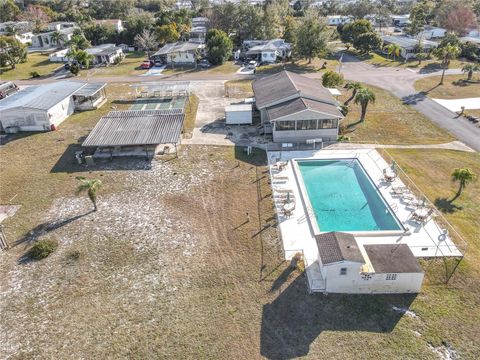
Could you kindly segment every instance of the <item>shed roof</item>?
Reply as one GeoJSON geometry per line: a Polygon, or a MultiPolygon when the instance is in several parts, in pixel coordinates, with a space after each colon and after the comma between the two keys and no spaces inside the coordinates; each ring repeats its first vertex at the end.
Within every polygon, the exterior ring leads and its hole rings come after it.
{"type": "Polygon", "coordinates": [[[256,104],[259,109],[264,108],[273,103],[293,96],[300,97],[305,97],[313,99],[316,99],[336,105],[337,103],[328,90],[322,86],[318,80],[312,79],[287,71],[282,71],[282,72],[253,81],[253,89],[255,94],[256,104]]]}
{"type": "Polygon", "coordinates": [[[478,44],[480,45],[480,38],[475,37],[465,36],[466,37],[461,37],[459,40],[463,42],[468,42],[478,44]]]}
{"type": "MultiPolygon", "coordinates": [[[[403,48],[412,48],[416,46],[419,42],[419,40],[417,39],[404,36],[390,35],[384,35],[386,36],[382,36],[383,41],[389,43],[397,44],[399,46],[403,48]]],[[[436,47],[437,43],[427,40],[422,40],[422,44],[423,46],[432,47],[436,47]]]]}
{"type": "Polygon", "coordinates": [[[74,93],[74,95],[83,96],[91,96],[95,94],[97,92],[102,89],[106,86],[106,83],[87,83],[82,87],[74,93]]]}
{"type": "Polygon", "coordinates": [[[181,112],[168,110],[130,111],[117,111],[109,113],[106,117],[102,117],[82,145],[84,147],[99,147],[122,146],[145,145],[154,145],[170,143],[178,143],[183,125],[185,115],[181,112]]]}
{"type": "Polygon", "coordinates": [[[202,46],[202,45],[198,43],[188,42],[178,42],[174,43],[168,43],[166,44],[154,54],[153,55],[153,56],[160,55],[165,55],[171,53],[183,52],[196,50],[200,47],[202,46]]]}
{"type": "Polygon", "coordinates": [[[315,237],[321,261],[323,265],[344,261],[349,261],[361,263],[365,263],[364,258],[353,235],[351,234],[340,232],[327,232],[329,233],[317,234],[315,237]]]}
{"type": "Polygon", "coordinates": [[[70,96],[87,84],[83,82],[63,81],[59,81],[57,82],[27,87],[8,97],[0,101],[0,111],[4,111],[10,109],[19,107],[22,108],[29,108],[43,110],[47,110],[49,109],[64,99],[70,96]]]}
{"type": "Polygon", "coordinates": [[[364,245],[365,251],[376,273],[423,273],[423,270],[407,244],[378,244],[376,245],[364,245]]]}
{"type": "Polygon", "coordinates": [[[252,104],[233,104],[225,106],[225,111],[228,112],[247,111],[252,111],[252,104]]]}

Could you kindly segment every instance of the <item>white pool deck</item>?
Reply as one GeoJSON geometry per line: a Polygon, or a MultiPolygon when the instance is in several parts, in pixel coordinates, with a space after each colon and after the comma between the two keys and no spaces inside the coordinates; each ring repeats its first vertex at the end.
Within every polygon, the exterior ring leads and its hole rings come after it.
{"type": "Polygon", "coordinates": [[[462,253],[448,236],[443,236],[443,229],[431,218],[425,224],[421,225],[410,220],[412,208],[402,202],[401,197],[393,196],[390,192],[392,186],[400,186],[404,185],[398,178],[392,183],[383,182],[383,170],[390,166],[375,149],[356,149],[334,150],[325,149],[314,151],[300,151],[268,152],[268,158],[272,183],[272,192],[276,207],[280,231],[286,259],[291,259],[297,252],[303,252],[309,277],[315,276],[318,256],[318,249],[314,237],[314,233],[307,215],[306,206],[292,167],[291,159],[326,159],[357,158],[373,181],[386,201],[394,211],[398,219],[408,231],[399,235],[372,234],[355,236],[361,248],[367,244],[407,244],[415,256],[424,258],[437,257],[461,257],[462,253]],[[282,215],[283,198],[288,190],[292,191],[296,205],[291,216],[287,217],[282,215]],[[279,160],[288,161],[288,165],[280,171],[275,171],[273,166],[279,160]]]}

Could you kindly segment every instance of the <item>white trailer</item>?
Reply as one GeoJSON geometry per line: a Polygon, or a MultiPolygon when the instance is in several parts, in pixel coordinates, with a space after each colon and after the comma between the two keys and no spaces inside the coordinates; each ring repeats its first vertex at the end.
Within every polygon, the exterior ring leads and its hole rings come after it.
{"type": "Polygon", "coordinates": [[[233,104],[225,107],[225,114],[226,124],[229,125],[252,124],[252,104],[233,104]]]}

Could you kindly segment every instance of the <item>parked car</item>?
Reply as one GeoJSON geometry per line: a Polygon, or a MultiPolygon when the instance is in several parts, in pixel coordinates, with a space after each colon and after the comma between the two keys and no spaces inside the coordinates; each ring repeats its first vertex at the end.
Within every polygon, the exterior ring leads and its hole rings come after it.
{"type": "Polygon", "coordinates": [[[153,60],[146,60],[139,66],[143,69],[149,69],[155,65],[153,64],[155,64],[153,60]]]}
{"type": "Polygon", "coordinates": [[[210,68],[211,66],[211,65],[208,60],[204,59],[203,59],[199,61],[197,65],[201,68],[210,68]]]}
{"type": "Polygon", "coordinates": [[[68,71],[69,69],[70,71],[71,64],[67,62],[67,63],[64,64],[64,69],[68,71]]]}
{"type": "Polygon", "coordinates": [[[247,68],[250,69],[255,69],[257,65],[257,62],[253,60],[249,62],[248,63],[247,68]]]}

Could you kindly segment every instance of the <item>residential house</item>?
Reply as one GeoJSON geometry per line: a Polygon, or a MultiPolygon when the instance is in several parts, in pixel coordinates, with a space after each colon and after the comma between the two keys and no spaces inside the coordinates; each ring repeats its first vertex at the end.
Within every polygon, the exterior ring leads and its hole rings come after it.
{"type": "Polygon", "coordinates": [[[47,25],[47,31],[59,31],[64,29],[73,28],[77,27],[75,23],[73,22],[66,22],[58,21],[56,22],[52,22],[47,25]]]}
{"type": "Polygon", "coordinates": [[[123,52],[122,48],[113,44],[104,44],[88,48],[84,51],[93,56],[92,65],[106,64],[114,64],[119,59],[123,57],[123,52]]]}
{"type": "Polygon", "coordinates": [[[195,26],[197,27],[192,27],[189,33],[189,42],[204,43],[205,43],[206,36],[207,32],[207,27],[201,26],[195,26]]]}
{"type": "Polygon", "coordinates": [[[336,141],[338,134],[339,123],[344,117],[340,111],[338,103],[331,94],[329,90],[323,87],[318,80],[312,79],[286,71],[282,72],[253,81],[253,87],[256,108],[260,111],[260,117],[266,133],[273,133],[273,142],[292,143],[304,143],[308,140],[336,141]]]}
{"type": "Polygon", "coordinates": [[[465,36],[458,39],[463,43],[467,43],[475,44],[480,50],[480,37],[475,37],[465,36]]]}
{"type": "Polygon", "coordinates": [[[417,36],[418,39],[423,40],[437,39],[445,37],[447,30],[443,28],[431,26],[425,26],[424,30],[420,32],[417,36]]]}
{"type": "Polygon", "coordinates": [[[327,16],[327,21],[329,26],[336,26],[345,24],[351,21],[351,17],[350,16],[334,15],[329,15],[331,16],[327,16]]]}
{"type": "Polygon", "coordinates": [[[55,30],[37,34],[34,34],[31,40],[31,48],[34,49],[44,50],[49,49],[53,49],[59,47],[64,47],[66,43],[70,40],[74,32],[75,27],[69,27],[58,30],[55,30]],[[53,38],[52,40],[52,35],[58,31],[62,35],[62,39],[57,43],[53,38]]]}
{"type": "Polygon", "coordinates": [[[177,42],[175,43],[168,43],[166,44],[154,54],[152,55],[152,59],[158,62],[165,64],[171,64],[190,65],[194,65],[197,59],[198,55],[203,53],[205,46],[204,44],[193,42],[177,42]]]}
{"type": "Polygon", "coordinates": [[[282,39],[274,39],[272,40],[245,40],[242,45],[242,49],[243,57],[251,60],[255,60],[262,63],[274,63],[278,60],[287,59],[291,54],[291,44],[287,43],[282,39]]]}
{"type": "Polygon", "coordinates": [[[192,27],[208,27],[209,25],[209,19],[206,17],[195,17],[191,20],[192,23],[192,27]]]}
{"type": "Polygon", "coordinates": [[[405,59],[415,58],[415,54],[417,53],[417,47],[419,44],[423,48],[425,53],[428,53],[439,45],[437,43],[429,40],[421,40],[404,36],[386,35],[382,37],[384,46],[388,46],[390,44],[395,44],[399,46],[401,50],[400,55],[405,59]]]}
{"type": "Polygon", "coordinates": [[[424,277],[424,272],[407,244],[360,244],[353,234],[340,232],[327,232],[315,236],[318,250],[318,259],[316,264],[319,268],[323,280],[326,293],[366,293],[370,294],[391,293],[419,293],[424,277]]]}
{"type": "Polygon", "coordinates": [[[12,30],[15,30],[16,34],[13,36],[23,44],[27,44],[31,43],[31,40],[34,35],[30,30],[31,27],[29,21],[12,21],[8,22],[0,23],[0,35],[9,35],[12,30]]]}
{"type": "Polygon", "coordinates": [[[95,24],[100,25],[109,26],[113,26],[113,27],[117,33],[119,33],[123,31],[124,29],[123,25],[122,20],[118,19],[103,19],[99,20],[95,20],[95,24]]]}
{"type": "Polygon", "coordinates": [[[84,106],[77,101],[80,107],[78,109],[95,108],[101,105],[105,95],[103,87],[98,85],[96,89],[89,89],[90,84],[83,82],[61,81],[51,83],[27,87],[15,93],[0,101],[0,130],[7,132],[28,131],[43,131],[54,130],[70,115],[77,109],[74,96],[76,93],[85,98],[90,96],[94,98],[90,103],[91,107],[84,106]],[[78,92],[83,88],[85,88],[83,92],[78,92]]]}

